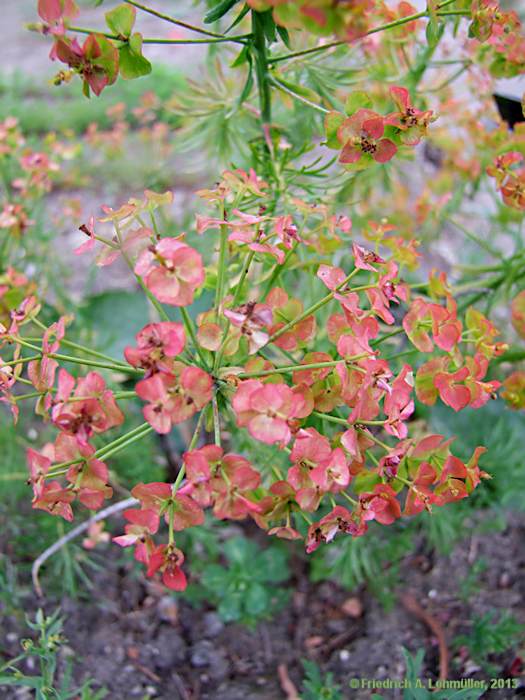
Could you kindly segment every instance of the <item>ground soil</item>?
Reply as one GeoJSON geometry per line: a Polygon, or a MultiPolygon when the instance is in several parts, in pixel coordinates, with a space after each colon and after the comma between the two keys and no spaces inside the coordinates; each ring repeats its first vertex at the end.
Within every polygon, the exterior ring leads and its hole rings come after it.
{"type": "MultiPolygon", "coordinates": [[[[424,678],[435,680],[439,675],[440,655],[437,638],[427,624],[400,602],[389,614],[367,590],[348,591],[331,582],[311,584],[302,557],[294,557],[292,587],[295,592],[290,606],[276,618],[251,630],[237,624],[224,624],[212,608],[196,608],[167,594],[165,589],[142,578],[122,564],[114,564],[107,549],[104,568],[93,578],[96,600],[44,599],[44,608],[51,611],[61,604],[68,643],[61,654],[75,658],[75,676],[79,681],[89,676],[108,689],[111,700],[126,700],[130,698],[161,698],[167,700],[288,700],[277,670],[282,664],[294,685],[300,689],[302,674],[301,659],[314,659],[325,672],[331,671],[343,688],[344,698],[370,699],[372,691],[349,689],[350,678],[405,678],[402,646],[413,652],[425,648],[424,678]]],[[[441,556],[423,548],[403,560],[401,571],[402,588],[397,593],[411,596],[444,632],[449,655],[449,678],[487,678],[486,674],[451,643],[455,636],[469,632],[469,620],[488,611],[510,611],[519,622],[524,623],[525,555],[522,544],[525,531],[525,516],[516,516],[504,531],[476,536],[457,545],[450,556],[441,556]],[[461,583],[481,556],[487,564],[467,602],[460,596],[461,583]]],[[[21,620],[7,616],[0,620],[4,633],[0,648],[3,658],[16,655],[27,632],[21,620]]],[[[509,677],[509,669],[521,650],[513,649],[491,659],[501,678],[509,677]]],[[[524,676],[517,676],[522,691],[501,690],[488,693],[482,697],[505,699],[525,694],[524,676]]],[[[25,690],[3,690],[0,697],[5,699],[30,697],[25,690]]],[[[22,607],[30,613],[39,603],[31,593],[22,607]]],[[[401,690],[382,691],[384,698],[401,698],[401,690]]]]}

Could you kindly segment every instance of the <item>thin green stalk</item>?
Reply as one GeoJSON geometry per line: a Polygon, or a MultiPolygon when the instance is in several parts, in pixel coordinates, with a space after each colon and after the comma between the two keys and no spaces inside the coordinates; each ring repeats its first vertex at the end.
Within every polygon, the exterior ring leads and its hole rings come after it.
{"type": "Polygon", "coordinates": [[[290,89],[284,84],[273,76],[270,82],[278,89],[287,94],[293,98],[320,112],[324,114],[329,114],[331,111],[311,101],[305,97],[297,93],[290,89]]]}
{"type": "MultiPolygon", "coordinates": [[[[139,370],[131,367],[126,367],[122,365],[118,365],[65,355],[60,353],[46,353],[46,356],[54,359],[86,366],[92,366],[111,370],[117,372],[125,372],[139,376],[143,375],[143,370],[139,370]]],[[[13,342],[33,350],[40,351],[42,350],[38,347],[18,337],[13,337],[13,342]]]]}
{"type": "Polygon", "coordinates": [[[259,92],[259,99],[261,114],[261,120],[263,127],[271,125],[271,101],[270,78],[268,71],[268,60],[266,40],[264,29],[264,21],[260,12],[252,11],[252,22],[253,46],[255,57],[255,68],[257,81],[259,92]]]}
{"type": "MultiPolygon", "coordinates": [[[[235,290],[232,302],[232,308],[235,308],[239,300],[242,290],[242,288],[250,267],[255,255],[255,251],[250,251],[246,257],[240,277],[235,290]]],[[[216,372],[221,365],[224,352],[228,337],[228,332],[231,324],[228,318],[223,333],[220,346],[214,361],[214,371],[216,372]]]]}
{"type": "Polygon", "coordinates": [[[36,398],[42,396],[42,392],[36,392],[31,392],[27,394],[19,395],[14,396],[15,401],[19,401],[27,399],[36,398]]]}
{"type": "Polygon", "coordinates": [[[174,541],[174,503],[170,501],[170,505],[168,507],[168,526],[169,530],[168,535],[168,544],[169,546],[173,545],[174,541]]]}
{"type": "MultiPolygon", "coordinates": [[[[224,295],[224,288],[226,276],[226,257],[228,245],[228,226],[225,224],[220,226],[220,243],[218,263],[218,269],[216,289],[215,300],[215,319],[218,320],[219,316],[219,308],[224,295]]],[[[222,214],[224,218],[224,210],[222,214]]]]}
{"type": "Polygon", "coordinates": [[[390,361],[404,356],[408,356],[419,352],[418,348],[413,348],[382,358],[386,361],[390,361]]]}
{"type": "MultiPolygon", "coordinates": [[[[204,419],[205,411],[203,410],[200,414],[191,440],[187,451],[192,451],[195,447],[198,441],[199,436],[202,425],[204,419]]],[[[185,463],[183,462],[180,468],[172,487],[172,494],[175,495],[177,491],[179,486],[184,478],[186,469],[185,463]]]]}
{"type": "Polygon", "coordinates": [[[494,248],[488,243],[467,229],[460,223],[448,216],[447,220],[456,228],[460,231],[469,239],[475,243],[491,255],[501,260],[505,260],[503,256],[498,250],[494,248]]]}
{"type": "Polygon", "coordinates": [[[111,449],[106,449],[100,455],[100,450],[97,458],[107,459],[114,454],[122,450],[140,440],[148,434],[153,431],[153,428],[149,425],[143,429],[143,430],[119,445],[115,446],[111,449]]]}
{"type": "Polygon", "coordinates": [[[395,330],[390,332],[379,338],[370,342],[370,347],[376,347],[384,342],[384,341],[396,336],[404,332],[404,329],[401,327],[395,330]]]}
{"type": "MultiPolygon", "coordinates": [[[[337,423],[340,425],[344,425],[347,427],[352,424],[345,418],[340,418],[337,416],[333,416],[329,413],[322,413],[319,411],[312,411],[312,416],[316,416],[316,418],[323,418],[331,423],[337,423]]],[[[355,422],[359,425],[383,425],[388,421],[384,420],[359,420],[355,422]]]]}
{"type": "Polygon", "coordinates": [[[156,10],[134,0],[125,0],[123,1],[132,6],[167,22],[209,37],[224,39],[228,39],[239,43],[239,40],[235,38],[226,37],[222,35],[191,24],[181,20],[179,20],[157,10],[156,10]]]}
{"type": "MultiPolygon", "coordinates": [[[[271,64],[324,51],[336,47],[349,43],[343,40],[338,40],[330,43],[291,53],[274,57],[270,57],[268,62],[271,64]]],[[[421,12],[398,19],[371,29],[364,33],[361,38],[383,31],[403,25],[428,16],[428,11],[426,10],[421,12]]],[[[454,2],[456,0],[446,0],[436,7],[438,10],[454,2]]],[[[436,14],[439,16],[439,10],[436,14]]]]}
{"type": "Polygon", "coordinates": [[[329,367],[334,367],[345,360],[336,360],[332,361],[328,361],[304,365],[298,364],[281,367],[277,367],[273,369],[267,370],[239,373],[238,377],[242,379],[255,378],[269,376],[273,374],[282,373],[282,372],[286,373],[304,370],[319,369],[329,367]]]}
{"type": "Polygon", "coordinates": [[[208,370],[210,369],[208,363],[207,359],[204,354],[202,349],[199,344],[196,335],[194,327],[193,322],[186,308],[184,307],[180,307],[180,310],[184,326],[187,332],[190,337],[195,348],[205,368],[208,370]]]}
{"type": "Polygon", "coordinates": [[[254,378],[268,376],[274,374],[283,372],[288,373],[298,371],[302,371],[325,368],[334,367],[342,363],[348,365],[355,361],[369,356],[366,354],[359,355],[345,359],[342,358],[337,360],[306,364],[297,364],[281,367],[277,367],[273,369],[242,373],[238,374],[237,376],[242,379],[254,378]]]}
{"type": "Polygon", "coordinates": [[[351,497],[347,492],[341,490],[340,495],[341,495],[356,508],[359,504],[359,502],[351,497]]]}
{"type": "Polygon", "coordinates": [[[286,269],[288,261],[295,252],[298,246],[297,241],[289,251],[286,254],[284,261],[281,263],[276,265],[268,281],[260,298],[263,303],[269,293],[273,287],[275,282],[283,269],[286,269]]]}
{"type": "MultiPolygon", "coordinates": [[[[388,452],[392,449],[391,446],[388,445],[375,436],[374,434],[368,431],[366,431],[366,435],[371,439],[378,445],[388,452]]],[[[359,420],[357,424],[361,423],[359,420]]],[[[357,430],[361,430],[358,427],[357,430]]]]}
{"type": "Polygon", "coordinates": [[[332,291],[313,305],[309,307],[296,317],[284,326],[278,330],[269,338],[268,343],[272,342],[282,335],[287,332],[297,324],[315,312],[327,303],[332,300],[336,293],[342,290],[350,280],[359,272],[359,268],[355,268],[345,279],[345,280],[332,291]]]}
{"type": "Polygon", "coordinates": [[[105,455],[106,452],[110,451],[114,448],[121,445],[131,438],[137,435],[142,433],[147,434],[147,433],[151,427],[146,421],[135,428],[129,431],[121,437],[114,440],[106,445],[102,447],[95,453],[99,458],[105,455]]]}
{"type": "MultiPolygon", "coordinates": [[[[154,429],[147,423],[144,423],[122,436],[104,446],[95,452],[90,459],[95,458],[104,460],[139,440],[154,429]]],[[[75,459],[56,464],[51,468],[46,476],[48,478],[53,478],[66,472],[68,467],[85,461],[84,457],[75,459]]]]}
{"type": "Polygon", "coordinates": [[[221,445],[221,436],[220,419],[216,394],[213,395],[212,402],[212,411],[214,430],[214,440],[216,445],[220,447],[221,445]]]}
{"type": "Polygon", "coordinates": [[[379,465],[379,462],[371,450],[366,450],[366,455],[369,457],[376,467],[380,466],[379,465]]]}
{"type": "Polygon", "coordinates": [[[347,419],[340,418],[336,416],[332,416],[331,414],[322,413],[324,412],[313,411],[311,415],[325,420],[334,423],[342,425],[349,427],[349,424],[347,419]]]}
{"type": "Polygon", "coordinates": [[[446,87],[452,83],[464,73],[468,70],[471,64],[465,64],[437,86],[434,88],[427,89],[427,92],[440,92],[446,87]]]}
{"type": "Polygon", "coordinates": [[[27,357],[22,357],[9,361],[1,361],[1,367],[12,366],[42,359],[42,355],[40,353],[39,355],[35,355],[27,357]]]}
{"type": "Polygon", "coordinates": [[[436,12],[437,16],[471,16],[471,12],[467,10],[463,11],[459,10],[450,10],[448,11],[442,11],[436,12]]]}
{"type": "MultiPolygon", "coordinates": [[[[125,363],[113,358],[110,356],[75,342],[69,340],[64,337],[60,342],[61,346],[67,347],[74,349],[115,364],[121,364],[126,369],[130,366],[125,363]]],[[[32,321],[45,332],[48,328],[37,318],[33,318],[32,321]]]]}
{"type": "Polygon", "coordinates": [[[162,320],[167,321],[171,320],[165,309],[164,309],[162,305],[148,288],[143,280],[139,275],[135,274],[136,279],[146,295],[148,299],[157,311],[162,320]]]}
{"type": "MultiPolygon", "coordinates": [[[[212,37],[205,39],[177,39],[155,38],[143,38],[142,43],[153,45],[190,45],[209,44],[231,42],[238,43],[249,35],[239,35],[241,36],[223,37],[212,37]]],[[[82,27],[68,26],[68,30],[72,32],[89,35],[94,34],[101,35],[111,40],[124,42],[124,37],[105,32],[97,29],[91,29],[82,27]]]]}

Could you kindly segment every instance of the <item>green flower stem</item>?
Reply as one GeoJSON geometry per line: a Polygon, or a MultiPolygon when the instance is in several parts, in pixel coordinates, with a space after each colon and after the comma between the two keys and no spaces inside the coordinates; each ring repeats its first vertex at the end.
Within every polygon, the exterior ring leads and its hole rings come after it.
{"type": "MultiPolygon", "coordinates": [[[[137,395],[135,391],[124,391],[120,392],[114,392],[113,396],[116,400],[120,400],[137,397],[137,395]]],[[[67,401],[67,403],[89,400],[92,397],[86,396],[71,396],[67,401]]],[[[52,387],[48,391],[54,392],[57,390],[52,387]]],[[[42,392],[43,394],[48,393],[46,392],[42,392]]]]}
{"type": "Polygon", "coordinates": [[[194,327],[193,322],[186,308],[184,307],[180,307],[180,311],[185,329],[190,337],[195,348],[203,364],[207,371],[210,369],[208,363],[207,359],[204,354],[198,342],[195,331],[194,327]]]}
{"type": "Polygon", "coordinates": [[[173,545],[174,541],[174,503],[170,502],[168,509],[168,517],[169,515],[168,524],[169,531],[168,536],[168,545],[173,545]]]}
{"type": "MultiPolygon", "coordinates": [[[[313,411],[311,415],[324,419],[328,421],[349,427],[353,424],[346,419],[316,411],[313,411]]],[[[360,420],[356,421],[356,425],[364,425],[381,426],[389,422],[385,419],[386,420],[360,420]]]]}
{"type": "MultiPolygon", "coordinates": [[[[336,293],[342,290],[351,279],[359,272],[359,268],[355,268],[336,289],[330,292],[324,297],[314,304],[309,307],[296,317],[284,326],[278,330],[269,338],[268,343],[272,342],[282,335],[287,332],[297,324],[315,312],[327,303],[332,300],[336,293]]],[[[356,291],[352,289],[351,291],[356,291]]]]}
{"type": "Polygon", "coordinates": [[[99,449],[95,454],[99,458],[104,458],[110,453],[114,453],[115,448],[121,447],[123,445],[127,445],[129,440],[138,436],[143,436],[149,433],[152,429],[149,423],[145,422],[135,428],[129,431],[124,435],[107,444],[99,449]]]}
{"type": "Polygon", "coordinates": [[[359,505],[359,502],[351,497],[347,492],[343,491],[341,491],[340,494],[341,495],[349,502],[355,507],[359,505]]]}
{"type": "Polygon", "coordinates": [[[375,456],[370,450],[365,450],[367,457],[369,457],[376,467],[379,466],[379,462],[375,456]]]}
{"type": "Polygon", "coordinates": [[[212,411],[214,430],[214,436],[215,444],[220,447],[221,445],[221,436],[220,419],[218,405],[217,401],[217,397],[215,394],[212,399],[212,411]]]}
{"type": "MultiPolygon", "coordinates": [[[[95,452],[90,458],[105,459],[127,447],[142,438],[154,429],[148,423],[144,423],[122,436],[104,446],[95,452]]],[[[83,458],[79,458],[54,465],[46,475],[46,478],[52,478],[66,472],[68,467],[86,460],[83,458]]]]}
{"type": "Polygon", "coordinates": [[[286,373],[298,371],[319,369],[323,368],[334,367],[342,363],[350,364],[354,361],[368,357],[367,353],[345,359],[343,358],[337,360],[306,364],[297,364],[281,367],[277,367],[273,369],[250,372],[242,373],[237,375],[239,378],[244,379],[262,377],[284,372],[286,373]]]}
{"type": "Polygon", "coordinates": [[[134,436],[129,437],[129,435],[127,440],[118,445],[114,445],[110,450],[111,443],[103,450],[99,450],[99,452],[94,454],[99,458],[104,459],[107,459],[116,453],[124,449],[145,437],[145,436],[153,431],[153,428],[148,424],[141,432],[137,432],[134,436]]]}
{"type": "MultiPolygon", "coordinates": [[[[122,364],[123,367],[127,369],[128,365],[105,354],[75,342],[65,339],[60,340],[60,345],[86,353],[114,364],[122,364]]],[[[36,317],[31,320],[44,331],[48,328],[36,317]]]]}
{"type": "Polygon", "coordinates": [[[467,10],[466,11],[456,10],[451,10],[449,11],[442,11],[436,12],[437,16],[471,16],[471,12],[467,10]]]}
{"type": "Polygon", "coordinates": [[[13,396],[13,397],[16,402],[27,399],[35,398],[39,397],[43,395],[42,392],[31,392],[31,393],[20,395],[13,396]]]}
{"type": "MultiPolygon", "coordinates": [[[[479,286],[483,286],[494,291],[506,282],[508,278],[506,272],[501,275],[481,280],[477,283],[473,282],[472,284],[462,285],[461,291],[479,286]]],[[[458,314],[463,312],[468,307],[474,304],[486,295],[486,291],[484,290],[477,293],[472,297],[458,306],[458,314]]],[[[513,279],[515,284],[525,276],[525,266],[520,271],[516,273],[513,279]]],[[[454,291],[455,294],[457,291],[457,287],[454,291]]]]}
{"type": "Polygon", "coordinates": [[[402,477],[396,475],[395,480],[399,481],[400,482],[409,488],[411,488],[413,487],[413,483],[410,481],[402,477]]]}
{"type": "Polygon", "coordinates": [[[143,44],[170,45],[200,45],[224,43],[230,42],[233,43],[245,44],[250,35],[248,33],[244,35],[240,35],[229,37],[220,37],[207,39],[177,40],[153,38],[149,39],[143,39],[143,44]]]}
{"type": "Polygon", "coordinates": [[[260,298],[261,302],[265,300],[283,269],[287,269],[287,264],[291,256],[296,252],[298,245],[297,241],[288,251],[283,262],[275,266],[273,271],[264,289],[260,298]]]}
{"type": "Polygon", "coordinates": [[[303,518],[303,520],[308,524],[306,525],[311,526],[313,523],[312,519],[305,513],[301,510],[295,512],[299,515],[299,516],[303,518]]]}
{"type": "Polygon", "coordinates": [[[349,427],[348,420],[317,411],[313,411],[311,415],[325,420],[334,423],[342,425],[349,427]]]}
{"type": "Polygon", "coordinates": [[[29,380],[22,377],[18,377],[17,380],[17,382],[19,382],[29,386],[33,386],[33,383],[29,380]]]}
{"type": "Polygon", "coordinates": [[[496,357],[492,358],[491,363],[498,363],[509,362],[513,363],[518,362],[525,360],[525,350],[518,347],[512,347],[503,354],[496,357]]]}
{"type": "Polygon", "coordinates": [[[396,336],[404,332],[404,328],[400,327],[393,331],[389,333],[388,333],[381,337],[370,342],[371,347],[376,347],[388,339],[396,336]]]}
{"type": "MultiPolygon", "coordinates": [[[[246,278],[255,255],[255,251],[250,251],[246,256],[239,280],[236,286],[232,302],[232,308],[235,308],[239,300],[242,291],[242,287],[246,278]]],[[[225,348],[228,338],[228,332],[231,324],[228,318],[223,333],[220,346],[214,361],[214,371],[216,372],[221,365],[222,360],[225,348]]]]}
{"type": "Polygon", "coordinates": [[[420,352],[417,348],[411,348],[398,353],[393,354],[383,358],[385,361],[389,361],[400,358],[400,357],[409,356],[417,353],[420,352]]]}
{"type": "MultiPolygon", "coordinates": [[[[192,451],[197,444],[205,414],[204,410],[200,413],[192,438],[188,447],[188,451],[192,451]]],[[[183,461],[172,487],[172,495],[175,495],[177,491],[179,486],[184,478],[186,469],[185,463],[183,461]]]]}
{"type": "Polygon", "coordinates": [[[377,287],[377,283],[373,283],[375,284],[360,285],[362,286],[355,287],[350,290],[351,291],[355,293],[372,289],[377,287]]]}
{"type": "MultiPolygon", "coordinates": [[[[385,451],[389,452],[392,448],[390,446],[383,442],[374,435],[368,431],[366,431],[366,435],[371,439],[378,445],[382,447],[385,451]]],[[[358,421],[358,423],[362,423],[365,424],[365,422],[363,421],[358,421]]],[[[357,430],[361,430],[358,427],[357,430]]],[[[359,432],[363,432],[365,431],[361,431],[359,432]]]]}
{"type": "Polygon", "coordinates": [[[146,285],[144,281],[139,275],[135,274],[135,278],[143,290],[147,297],[150,302],[154,307],[163,321],[170,321],[171,319],[162,305],[156,298],[146,285]]]}
{"type": "Polygon", "coordinates": [[[497,272],[501,270],[502,266],[500,265],[479,265],[481,266],[473,265],[464,265],[456,264],[454,267],[459,270],[470,274],[490,272],[497,272]]]}
{"type": "Polygon", "coordinates": [[[42,355],[41,354],[35,355],[27,357],[20,357],[19,359],[8,361],[2,361],[0,366],[3,367],[12,366],[42,359],[42,355]]]}
{"type": "Polygon", "coordinates": [[[242,291],[242,287],[247,276],[252,262],[255,256],[255,251],[250,251],[247,255],[245,260],[241,274],[237,285],[235,289],[234,296],[232,302],[232,308],[235,308],[239,300],[242,291]]]}
{"type": "Polygon", "coordinates": [[[177,25],[194,32],[210,37],[222,39],[229,39],[238,43],[240,40],[234,37],[230,38],[223,35],[212,32],[205,29],[174,18],[168,15],[147,6],[134,0],[123,0],[128,4],[147,13],[157,17],[169,23],[177,25]]]}
{"type": "Polygon", "coordinates": [[[278,89],[287,94],[293,98],[314,109],[324,114],[329,114],[330,111],[301,95],[288,88],[286,85],[273,76],[270,82],[278,89]]]}
{"type": "MultiPolygon", "coordinates": [[[[143,370],[139,370],[131,367],[127,367],[123,365],[118,365],[70,356],[59,353],[46,353],[46,356],[55,359],[60,360],[65,362],[69,362],[81,365],[97,367],[111,370],[120,373],[124,372],[140,376],[144,374],[143,370]]],[[[12,340],[16,343],[33,350],[40,351],[40,348],[18,337],[13,337],[12,340]]]]}
{"type": "Polygon", "coordinates": [[[498,286],[505,277],[504,275],[496,275],[491,277],[481,278],[474,280],[455,286],[452,291],[454,295],[462,292],[466,292],[471,289],[476,289],[480,287],[493,288],[494,286],[498,286]]]}
{"type": "MultiPolygon", "coordinates": [[[[153,45],[196,45],[203,44],[203,45],[228,42],[241,43],[248,35],[239,35],[241,36],[223,37],[211,37],[207,39],[177,39],[155,38],[143,38],[142,43],[153,45]]],[[[72,32],[89,35],[94,34],[101,35],[111,40],[123,42],[123,37],[95,29],[72,26],[68,26],[68,30],[72,32]]]]}
{"type": "Polygon", "coordinates": [[[461,67],[450,76],[439,84],[439,85],[434,88],[427,89],[427,92],[433,93],[442,91],[446,87],[452,83],[464,73],[468,70],[471,64],[465,64],[461,67]]]}
{"type": "Polygon", "coordinates": [[[256,76],[259,92],[259,99],[261,114],[261,120],[263,127],[269,127],[271,120],[271,101],[270,78],[268,71],[268,59],[266,41],[264,30],[264,21],[261,13],[252,10],[252,24],[253,44],[256,76]]]}
{"type": "Polygon", "coordinates": [[[98,351],[89,348],[74,342],[64,339],[59,343],[65,347],[80,351],[106,361],[115,365],[121,365],[125,370],[129,370],[129,365],[114,358],[98,351]]]}
{"type": "MultiPolygon", "coordinates": [[[[219,315],[219,307],[224,295],[224,288],[226,276],[226,262],[228,243],[228,226],[224,224],[220,226],[220,243],[218,263],[218,269],[215,299],[215,320],[218,321],[219,315]]],[[[222,218],[224,219],[225,213],[223,204],[222,218]]]]}
{"type": "Polygon", "coordinates": [[[466,237],[474,242],[482,248],[492,256],[499,259],[503,261],[504,259],[503,255],[496,249],[494,248],[488,243],[467,229],[460,223],[448,216],[447,220],[456,228],[463,233],[466,237]]]}
{"type": "MultiPolygon", "coordinates": [[[[330,42],[330,43],[291,53],[274,57],[270,57],[268,62],[271,64],[287,60],[294,58],[308,55],[340,46],[348,44],[348,42],[341,40],[330,42]]],[[[371,29],[364,34],[362,38],[372,34],[394,28],[428,16],[430,15],[427,10],[398,19],[371,29]]],[[[440,16],[439,8],[440,9],[450,4],[456,0],[446,0],[437,6],[436,16],[440,16]]]]}

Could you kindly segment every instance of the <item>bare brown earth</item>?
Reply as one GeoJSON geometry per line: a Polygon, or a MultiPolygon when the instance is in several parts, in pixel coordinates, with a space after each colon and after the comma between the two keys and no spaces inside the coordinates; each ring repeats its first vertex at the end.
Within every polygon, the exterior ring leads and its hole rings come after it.
{"type": "MultiPolygon", "coordinates": [[[[331,581],[315,585],[308,580],[304,556],[292,555],[292,604],[274,620],[262,623],[254,631],[237,624],[224,624],[211,607],[196,608],[167,594],[166,590],[132,572],[128,564],[115,562],[106,549],[99,558],[104,568],[92,579],[94,595],[82,600],[44,598],[44,608],[50,612],[60,605],[65,619],[65,633],[69,641],[61,656],[75,659],[75,677],[79,681],[89,676],[108,689],[111,700],[148,697],[169,700],[279,700],[286,697],[278,677],[278,665],[284,665],[292,682],[300,689],[302,674],[301,659],[313,658],[325,672],[331,671],[344,690],[344,697],[360,700],[371,697],[371,691],[349,689],[350,678],[404,678],[403,646],[412,652],[425,648],[424,679],[438,679],[440,660],[438,640],[429,627],[399,602],[389,614],[367,590],[346,591],[331,581]]],[[[444,632],[449,658],[449,678],[487,678],[486,674],[451,644],[453,637],[468,632],[473,615],[509,610],[519,622],[524,623],[525,555],[522,545],[525,529],[524,515],[515,518],[503,532],[474,537],[458,545],[449,556],[440,556],[422,546],[402,562],[399,597],[408,595],[416,600],[437,629],[444,632]],[[488,564],[467,604],[460,596],[461,585],[475,561],[482,557],[488,564]]],[[[27,630],[15,616],[0,617],[3,633],[0,652],[5,659],[16,655],[27,630]]],[[[501,678],[508,677],[510,666],[521,650],[509,649],[505,654],[491,658],[501,678]]],[[[524,687],[516,690],[489,691],[483,698],[507,699],[523,694],[524,687]]],[[[31,697],[24,690],[3,690],[0,695],[4,699],[31,697]]],[[[30,614],[39,602],[28,592],[23,607],[30,614]]],[[[400,690],[383,691],[383,698],[401,698],[400,690]]]]}

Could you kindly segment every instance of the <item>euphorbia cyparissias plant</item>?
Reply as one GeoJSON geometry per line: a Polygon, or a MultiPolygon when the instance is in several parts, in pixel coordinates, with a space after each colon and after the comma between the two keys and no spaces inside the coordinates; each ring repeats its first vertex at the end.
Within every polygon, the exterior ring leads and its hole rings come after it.
{"type": "MultiPolygon", "coordinates": [[[[12,313],[2,332],[2,400],[18,408],[18,382],[31,383],[39,399],[38,409],[58,430],[55,441],[28,453],[34,507],[72,520],[74,500],[89,509],[98,509],[111,494],[106,459],[149,432],[167,433],[178,423],[199,414],[194,439],[186,451],[175,483],[137,484],[132,490],[140,508],[126,511],[125,534],[115,539],[120,546],[135,546],[137,559],[146,565],[148,576],[161,571],[163,583],[177,591],[185,587],[184,556],[176,545],[176,532],[201,524],[208,508],[218,519],[251,519],[277,538],[305,539],[308,552],[341,533],[355,537],[364,535],[372,519],[386,526],[401,518],[467,497],[487,474],[479,467],[480,447],[466,464],[452,454],[452,440],[440,435],[409,436],[416,395],[427,404],[439,398],[456,410],[483,405],[498,390],[498,382],[485,380],[490,359],[505,349],[495,341],[496,329],[480,312],[471,309],[462,321],[444,276],[432,275],[426,294],[414,294],[402,276],[400,251],[389,252],[387,230],[373,252],[357,242],[348,218],[335,219],[332,236],[347,251],[342,267],[323,263],[317,266],[318,300],[306,308],[289,290],[273,283],[265,292],[256,268],[277,269],[282,254],[313,256],[320,250],[319,227],[311,228],[307,207],[291,213],[257,216],[267,196],[267,184],[253,173],[227,172],[215,189],[198,192],[221,216],[200,217],[194,226],[212,248],[222,240],[227,252],[226,266],[245,260],[250,286],[225,274],[220,282],[214,306],[194,320],[184,309],[203,288],[206,266],[183,234],[158,238],[156,231],[144,228],[143,212],[152,213],[171,198],[149,192],[101,218],[113,222],[116,234],[113,240],[97,235],[95,221],[83,228],[92,244],[78,249],[89,256],[97,249],[122,252],[160,314],[166,315],[160,302],[182,309],[182,321],[161,320],[147,323],[119,361],[67,356],[67,318],[47,327],[39,319],[39,302],[30,296],[12,313]],[[96,451],[93,439],[125,422],[124,402],[135,393],[113,391],[101,374],[107,368],[136,377],[135,394],[143,400],[146,423],[96,451]],[[288,468],[274,467],[272,478],[262,475],[259,464],[223,445],[223,429],[236,427],[257,440],[289,454],[288,468]],[[431,356],[420,368],[382,356],[382,339],[394,329],[403,333],[418,351],[431,356]],[[75,378],[59,365],[67,361],[94,365],[90,372],[75,378]],[[215,444],[198,445],[204,420],[214,430],[215,444]],[[318,315],[325,319],[327,340],[320,351],[318,315]],[[265,239],[265,248],[250,248],[257,236],[265,239]],[[292,236],[292,248],[283,230],[303,232],[292,236]],[[159,525],[162,519],[168,524],[167,541],[159,525]],[[232,236],[241,222],[244,236],[232,236]],[[227,215],[232,207],[238,207],[235,217],[227,215]],[[249,187],[249,203],[242,203],[249,187]]],[[[217,275],[213,261],[207,270],[217,275]]]]}
{"type": "MultiPolygon", "coordinates": [[[[16,421],[20,400],[37,397],[37,410],[58,430],[55,441],[28,454],[34,507],[72,520],[75,500],[88,509],[98,509],[111,496],[107,460],[153,431],[165,435],[182,421],[193,421],[194,433],[173,483],[153,482],[133,485],[138,508],[126,510],[124,533],[114,539],[121,546],[133,546],[148,575],[161,574],[163,582],[176,591],[185,588],[184,556],[177,543],[177,532],[202,524],[206,509],[219,519],[252,519],[273,537],[304,540],[308,553],[339,535],[365,536],[370,520],[384,525],[467,497],[489,475],[479,465],[483,446],[464,463],[452,451],[453,437],[424,433],[410,424],[417,400],[430,405],[440,400],[458,412],[467,406],[479,408],[497,394],[499,383],[490,377],[490,361],[506,350],[498,341],[498,329],[476,308],[459,309],[445,275],[431,272],[428,283],[411,285],[405,278],[418,264],[417,241],[404,238],[389,221],[353,222],[307,188],[301,200],[285,174],[293,165],[279,158],[286,150],[272,119],[272,94],[277,90],[323,113],[327,147],[338,152],[338,174],[365,169],[386,179],[397,162],[409,157],[438,115],[422,103],[418,87],[419,48],[432,55],[448,22],[471,21],[468,55],[494,73],[510,74],[523,68],[522,40],[505,31],[520,24],[512,13],[502,13],[491,1],[450,8],[454,0],[430,3],[420,14],[406,1],[390,7],[376,0],[334,4],[331,0],[251,0],[251,33],[231,37],[183,22],[185,28],[199,34],[198,41],[233,43],[240,50],[234,65],[248,72],[245,86],[229,117],[250,99],[256,82],[259,106],[249,105],[260,124],[260,142],[254,148],[253,168],[235,168],[224,172],[215,187],[196,193],[210,210],[195,217],[194,234],[201,237],[201,246],[180,231],[160,225],[159,207],[172,203],[170,194],[146,193],[115,210],[105,207],[100,222],[114,226],[114,236],[102,235],[94,219],[80,228],[88,237],[76,253],[93,255],[102,268],[124,259],[150,301],[155,318],[146,319],[133,345],[127,346],[122,360],[106,356],[69,340],[66,317],[48,326],[39,318],[39,299],[29,290],[2,321],[1,399],[11,407],[16,421]],[[392,30],[394,41],[420,31],[419,19],[427,25],[424,46],[419,46],[404,83],[382,87],[370,95],[358,89],[344,101],[312,98],[311,91],[289,82],[279,70],[280,62],[363,40],[359,46],[367,56],[382,50],[373,38],[392,30]],[[275,55],[273,45],[278,34],[288,44],[294,28],[336,37],[335,41],[275,55]],[[127,420],[124,401],[141,399],[145,422],[96,450],[95,441],[127,420]],[[276,454],[270,475],[246,449],[235,448],[241,431],[276,454]],[[134,390],[116,391],[105,372],[134,379],[134,390]],[[197,315],[191,307],[195,299],[215,299],[197,315]],[[74,378],[70,365],[91,369],[74,378]],[[20,393],[20,384],[30,384],[34,391],[20,393]],[[424,361],[411,362],[411,348],[424,361]]],[[[97,94],[118,78],[134,78],[151,70],[142,54],[142,35],[134,33],[135,5],[131,0],[104,15],[109,33],[71,26],[78,11],[73,0],[40,0],[37,10],[43,23],[38,29],[53,36],[51,58],[65,65],[55,82],[81,77],[86,94],[97,94]],[[84,44],[74,36],[88,34],[84,44]]],[[[521,162],[513,154],[497,162],[493,174],[506,203],[521,209],[521,162]]],[[[505,392],[517,406],[522,391],[520,377],[509,378],[505,392]]],[[[235,3],[212,4],[211,22],[233,9],[235,3]]],[[[177,43],[179,39],[146,39],[150,43],[177,43]]],[[[388,55],[398,50],[385,40],[388,55]]]]}

